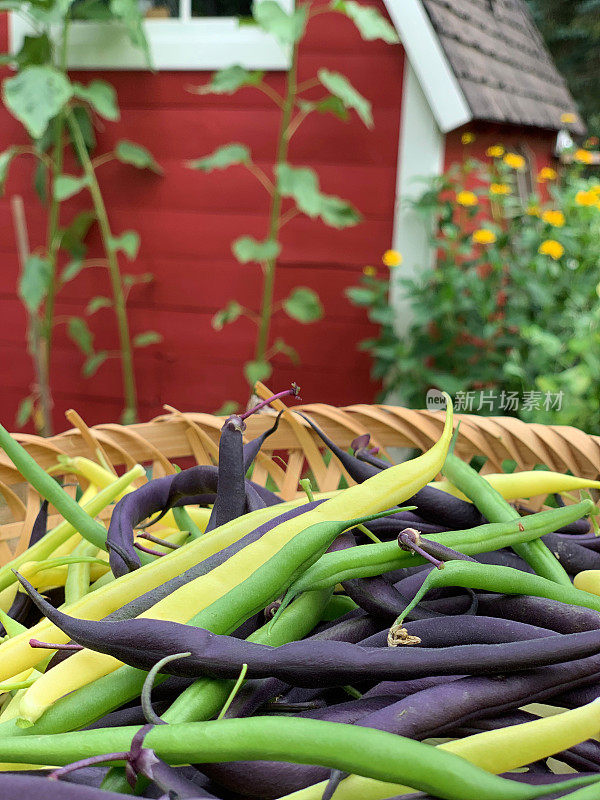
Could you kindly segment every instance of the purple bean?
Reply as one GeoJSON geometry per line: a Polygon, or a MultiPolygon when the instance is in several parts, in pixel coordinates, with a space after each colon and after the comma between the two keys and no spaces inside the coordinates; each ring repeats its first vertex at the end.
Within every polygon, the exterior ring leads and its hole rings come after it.
{"type": "Polygon", "coordinates": [[[232,520],[237,518],[245,512],[246,504],[245,477],[243,449],[243,431],[245,427],[243,420],[238,416],[234,415],[226,419],[221,429],[219,444],[217,495],[206,530],[209,531],[232,520]]]}
{"type": "Polygon", "coordinates": [[[274,433],[275,433],[278,428],[283,411],[280,411],[277,415],[275,420],[273,426],[251,441],[243,445],[243,465],[244,473],[245,475],[256,458],[260,450],[266,439],[274,433]]]}
{"type": "Polygon", "coordinates": [[[275,647],[243,641],[179,623],[143,618],[118,621],[92,621],[76,619],[54,609],[23,577],[17,576],[41,611],[73,640],[86,647],[106,653],[136,668],[148,670],[162,657],[188,651],[191,656],[168,663],[163,669],[164,673],[192,677],[206,675],[217,678],[237,678],[243,663],[248,665],[248,678],[275,677],[297,686],[318,687],[338,686],[366,679],[377,680],[464,672],[474,675],[518,671],[587,657],[600,649],[600,630],[501,644],[430,648],[367,648],[346,642],[322,641],[316,646],[314,641],[297,641],[275,647]]]}
{"type": "Polygon", "coordinates": [[[527,563],[512,551],[505,549],[484,553],[475,554],[474,559],[480,563],[501,566],[506,566],[526,572],[533,573],[534,571],[527,563]]]}
{"type": "Polygon", "coordinates": [[[512,596],[483,593],[479,595],[479,607],[482,614],[521,621],[566,634],[575,632],[596,630],[600,628],[600,614],[592,609],[562,603],[550,599],[527,596],[512,596]]]}
{"type": "Polygon", "coordinates": [[[5,773],[0,773],[0,795],[3,800],[52,800],[123,800],[123,795],[119,793],[109,792],[96,788],[78,784],[62,782],[43,777],[37,777],[28,775],[5,773]]]}
{"type": "Polygon", "coordinates": [[[576,541],[572,541],[566,537],[562,537],[555,533],[552,533],[541,537],[542,541],[547,545],[557,558],[561,564],[569,573],[574,574],[584,570],[595,570],[600,569],[600,553],[580,545],[576,541]]]}

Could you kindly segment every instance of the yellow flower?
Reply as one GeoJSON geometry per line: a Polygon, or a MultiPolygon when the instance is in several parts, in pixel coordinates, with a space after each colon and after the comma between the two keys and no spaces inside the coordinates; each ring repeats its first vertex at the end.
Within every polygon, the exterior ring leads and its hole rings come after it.
{"type": "Polygon", "coordinates": [[[540,209],[538,205],[532,204],[533,205],[529,205],[526,209],[526,214],[530,216],[540,217],[540,209]]]}
{"type": "Polygon", "coordinates": [[[592,206],[596,205],[598,201],[598,197],[596,193],[592,190],[585,191],[581,190],[576,193],[575,200],[576,204],[583,206],[592,206]]]}
{"type": "Polygon", "coordinates": [[[503,160],[508,166],[516,170],[520,171],[524,169],[526,164],[524,157],[518,154],[514,153],[508,153],[504,156],[503,160]]]}
{"type": "Polygon", "coordinates": [[[589,190],[589,192],[597,197],[600,197],[600,184],[599,184],[592,186],[589,190]]]}
{"type": "Polygon", "coordinates": [[[568,124],[572,124],[576,122],[577,118],[575,114],[570,112],[565,112],[561,114],[560,119],[561,123],[568,124]]]}
{"type": "Polygon", "coordinates": [[[542,219],[549,224],[555,227],[563,227],[565,223],[565,217],[562,211],[558,210],[547,210],[542,213],[542,219]]]}
{"type": "Polygon", "coordinates": [[[494,145],[487,148],[486,153],[487,156],[496,158],[497,157],[501,157],[505,152],[504,147],[500,145],[494,145]]]}
{"type": "Polygon", "coordinates": [[[402,256],[397,250],[390,249],[385,252],[382,257],[382,261],[386,266],[390,268],[397,267],[401,265],[403,260],[402,256]]]}
{"type": "Polygon", "coordinates": [[[475,137],[476,138],[474,134],[470,132],[466,132],[462,134],[461,139],[463,145],[467,145],[470,144],[475,141],[475,137]]]}
{"type": "Polygon", "coordinates": [[[492,183],[490,186],[490,193],[496,195],[506,195],[511,192],[511,188],[508,184],[500,183],[492,183]]]}
{"type": "Polygon", "coordinates": [[[589,164],[593,163],[594,158],[591,152],[587,150],[580,148],[575,152],[574,157],[575,161],[584,164],[589,164]]]}
{"type": "Polygon", "coordinates": [[[457,203],[463,206],[473,206],[477,205],[477,196],[471,191],[463,190],[457,193],[456,198],[457,203]]]}
{"type": "Polygon", "coordinates": [[[552,239],[549,239],[542,242],[538,248],[538,252],[543,255],[548,255],[554,260],[559,260],[564,253],[564,246],[557,241],[552,239]]]}
{"type": "Polygon", "coordinates": [[[362,271],[365,276],[372,277],[376,275],[377,271],[375,267],[371,266],[365,266],[362,271]]]}
{"type": "Polygon", "coordinates": [[[491,230],[482,228],[477,230],[472,234],[472,238],[474,242],[481,244],[493,244],[496,240],[496,236],[491,230]]]}
{"type": "Polygon", "coordinates": [[[539,183],[543,183],[547,181],[551,181],[556,180],[557,176],[557,172],[552,168],[548,167],[543,167],[539,172],[537,176],[537,180],[539,183]]]}

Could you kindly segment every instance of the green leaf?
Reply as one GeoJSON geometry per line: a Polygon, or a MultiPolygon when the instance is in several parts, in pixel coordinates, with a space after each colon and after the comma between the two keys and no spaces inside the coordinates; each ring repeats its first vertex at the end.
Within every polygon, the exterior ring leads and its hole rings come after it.
{"type": "Polygon", "coordinates": [[[140,235],[135,231],[129,230],[124,232],[119,236],[114,236],[110,238],[108,243],[110,248],[115,251],[123,251],[127,257],[129,261],[133,261],[136,257],[140,246],[140,235]]]}
{"type": "Polygon", "coordinates": [[[17,148],[13,146],[0,153],[0,195],[4,194],[4,189],[7,178],[10,165],[13,159],[17,154],[17,148]]]}
{"type": "Polygon", "coordinates": [[[133,340],[133,346],[141,348],[144,347],[161,342],[163,339],[162,335],[157,332],[153,331],[147,331],[136,335],[133,340]]]}
{"type": "Polygon", "coordinates": [[[35,314],[38,310],[47,293],[52,274],[52,270],[50,262],[45,258],[32,254],[26,259],[19,283],[18,292],[19,296],[28,310],[30,314],[35,314]]]}
{"type": "Polygon", "coordinates": [[[369,41],[380,39],[390,44],[397,44],[400,40],[393,26],[381,15],[377,9],[371,6],[364,6],[352,0],[333,0],[331,7],[336,11],[343,13],[353,21],[361,36],[365,40],[369,41]]]}
{"type": "Polygon", "coordinates": [[[307,19],[307,9],[303,6],[297,7],[292,14],[288,14],[282,9],[281,5],[273,0],[263,0],[259,2],[253,2],[252,11],[255,22],[267,33],[272,35],[285,45],[293,45],[302,37],[307,19]]]}
{"type": "Polygon", "coordinates": [[[88,178],[85,176],[78,177],[70,175],[60,175],[55,178],[53,189],[53,195],[56,200],[63,201],[77,194],[88,185],[88,178]]]}
{"type": "Polygon", "coordinates": [[[124,286],[131,287],[138,284],[142,284],[152,282],[155,276],[151,273],[147,272],[146,273],[134,274],[123,274],[122,278],[124,286]]]}
{"type": "MultiPolygon", "coordinates": [[[[89,154],[93,152],[96,146],[96,137],[93,123],[89,109],[83,106],[77,106],[72,109],[72,112],[75,118],[84,140],[85,146],[89,154]]],[[[78,161],[81,162],[78,155],[78,161]]]]}
{"type": "Polygon", "coordinates": [[[193,169],[197,169],[205,172],[209,172],[215,169],[223,169],[233,165],[245,164],[251,161],[250,151],[247,146],[237,143],[230,143],[219,148],[209,155],[203,158],[187,162],[189,167],[193,169]]]}
{"type": "Polygon", "coordinates": [[[345,76],[339,73],[330,71],[325,69],[320,69],[318,73],[318,79],[329,91],[341,101],[346,108],[354,109],[367,128],[373,128],[373,120],[370,102],[355,89],[345,76]]]}
{"type": "Polygon", "coordinates": [[[236,258],[239,262],[244,264],[252,261],[260,263],[274,259],[279,255],[281,248],[279,242],[272,240],[259,241],[249,236],[243,236],[233,242],[232,246],[232,250],[236,258]]]}
{"type": "Polygon", "coordinates": [[[140,10],[140,6],[137,0],[110,0],[110,9],[113,15],[117,17],[125,25],[129,38],[133,45],[142,51],[146,60],[148,66],[152,68],[151,56],[143,25],[143,18],[140,10]]]}
{"type": "Polygon", "coordinates": [[[303,100],[298,101],[299,108],[303,111],[315,111],[323,114],[330,113],[343,121],[347,120],[349,116],[346,107],[339,97],[330,95],[315,103],[303,100]]]}
{"type": "Polygon", "coordinates": [[[235,413],[239,410],[239,403],[232,401],[225,401],[219,409],[214,412],[214,416],[229,416],[235,413]]]}
{"type": "Polygon", "coordinates": [[[258,84],[262,81],[264,74],[262,71],[249,71],[239,65],[235,65],[218,71],[213,75],[211,82],[194,88],[193,91],[199,94],[232,94],[240,88],[244,86],[254,86],[258,84]]]}
{"type": "Polygon", "coordinates": [[[370,289],[362,287],[357,287],[353,286],[346,289],[345,292],[346,296],[350,299],[353,304],[360,306],[368,306],[372,304],[376,297],[375,293],[370,289]]]}
{"type": "Polygon", "coordinates": [[[281,338],[277,338],[272,346],[272,350],[274,354],[281,353],[285,355],[289,358],[292,363],[296,364],[300,364],[300,359],[299,355],[295,349],[289,345],[281,338]]]}
{"type": "Polygon", "coordinates": [[[37,22],[46,27],[53,24],[63,23],[71,4],[74,0],[55,0],[51,3],[41,2],[31,2],[27,9],[28,15],[34,18],[37,22]]]}
{"type": "Polygon", "coordinates": [[[272,367],[267,361],[247,361],[244,366],[244,374],[250,386],[252,387],[259,381],[265,381],[272,375],[272,367]]]}
{"type": "Polygon", "coordinates": [[[112,301],[108,297],[104,296],[96,296],[91,298],[87,305],[85,309],[85,315],[91,315],[103,308],[112,307],[112,301]]]}
{"type": "Polygon", "coordinates": [[[62,231],[61,236],[60,246],[74,257],[83,257],[86,248],[83,242],[91,226],[97,217],[94,212],[90,210],[86,210],[78,213],[72,220],[68,226],[62,231]]]}
{"type": "Polygon", "coordinates": [[[84,319],[77,317],[70,317],[67,328],[69,337],[76,343],[85,356],[93,356],[93,335],[84,319]]]}
{"type": "Polygon", "coordinates": [[[51,119],[56,116],[70,99],[72,95],[72,87],[67,77],[53,66],[35,66],[25,68],[15,76],[5,80],[2,86],[4,102],[9,110],[26,128],[33,138],[41,137],[51,119]]]}
{"type": "Polygon", "coordinates": [[[97,371],[102,364],[109,356],[108,351],[99,351],[94,353],[93,353],[86,359],[82,368],[82,374],[86,377],[92,377],[97,371]]]}
{"type": "Polygon", "coordinates": [[[163,170],[155,160],[149,150],[142,146],[133,142],[126,140],[120,140],[117,144],[115,150],[115,155],[117,159],[123,163],[132,165],[140,169],[149,169],[158,174],[162,174],[163,170]]]}
{"type": "Polygon", "coordinates": [[[25,36],[20,51],[13,57],[21,69],[26,66],[33,65],[44,65],[51,61],[51,45],[48,37],[45,33],[38,36],[25,36]]]}
{"type": "Polygon", "coordinates": [[[323,314],[323,307],[317,294],[312,290],[306,287],[296,287],[291,293],[283,302],[283,306],[287,314],[292,318],[303,323],[309,323],[322,318],[323,314]]]}
{"type": "Polygon", "coordinates": [[[346,201],[334,196],[322,194],[319,189],[319,182],[316,173],[311,168],[296,168],[286,164],[281,164],[277,168],[278,187],[284,197],[293,197],[299,210],[303,212],[312,218],[319,217],[327,224],[339,228],[355,225],[360,219],[360,215],[354,207],[346,201]]]}
{"type": "Polygon", "coordinates": [[[86,86],[79,83],[74,83],[73,86],[74,95],[88,103],[99,115],[108,120],[115,121],[120,118],[120,113],[118,108],[116,92],[113,86],[105,81],[101,80],[93,80],[86,86]]]}
{"type": "Polygon", "coordinates": [[[243,308],[236,300],[230,300],[226,307],[218,311],[212,318],[212,327],[216,330],[222,330],[224,326],[236,320],[243,313],[243,308]]]}
{"type": "Polygon", "coordinates": [[[34,411],[34,398],[30,395],[21,400],[18,407],[15,422],[17,428],[24,427],[32,416],[34,411]]]}
{"type": "Polygon", "coordinates": [[[79,0],[71,6],[70,14],[72,19],[102,21],[110,21],[113,17],[110,9],[104,0],[79,0]]]}
{"type": "Polygon", "coordinates": [[[80,273],[83,268],[83,258],[75,258],[67,264],[63,270],[61,274],[60,279],[61,284],[66,283],[73,279],[80,273]]]}

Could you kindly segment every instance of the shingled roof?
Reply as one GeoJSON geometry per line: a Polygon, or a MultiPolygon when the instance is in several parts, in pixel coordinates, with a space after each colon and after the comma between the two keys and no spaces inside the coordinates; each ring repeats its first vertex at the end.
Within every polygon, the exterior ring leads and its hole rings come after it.
{"type": "Polygon", "coordinates": [[[575,113],[578,121],[568,127],[581,134],[585,129],[572,96],[545,46],[541,36],[522,0],[421,0],[474,117],[483,120],[553,129],[561,129],[560,115],[566,112],[575,113]]]}

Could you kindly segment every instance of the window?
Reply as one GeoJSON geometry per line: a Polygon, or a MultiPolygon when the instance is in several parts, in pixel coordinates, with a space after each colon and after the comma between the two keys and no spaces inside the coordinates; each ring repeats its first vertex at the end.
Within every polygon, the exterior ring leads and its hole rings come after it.
{"type": "MultiPolygon", "coordinates": [[[[251,0],[139,0],[145,19],[145,28],[155,69],[161,70],[211,70],[239,64],[249,69],[283,70],[289,67],[290,54],[276,40],[245,20],[250,14],[251,0]]],[[[145,69],[146,65],[142,53],[131,45],[124,30],[112,23],[73,21],[69,29],[68,63],[71,69],[145,69]]],[[[10,45],[13,52],[19,50],[25,36],[31,33],[31,26],[16,14],[10,14],[10,45]]],[[[295,0],[277,0],[287,13],[293,9],[295,0]]]]}

